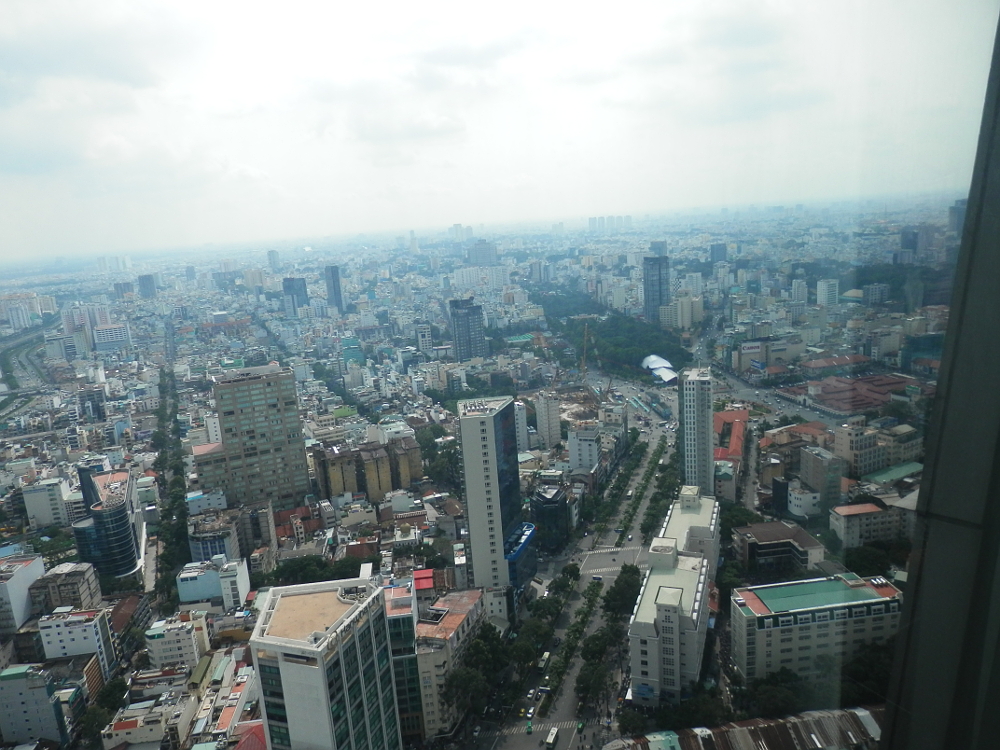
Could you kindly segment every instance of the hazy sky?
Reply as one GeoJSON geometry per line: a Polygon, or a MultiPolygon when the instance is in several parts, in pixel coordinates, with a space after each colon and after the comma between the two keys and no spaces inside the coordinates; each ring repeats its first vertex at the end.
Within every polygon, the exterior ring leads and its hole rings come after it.
{"type": "Polygon", "coordinates": [[[778,202],[968,187],[999,0],[861,0],[570,2],[291,2],[3,0],[0,4],[0,257],[63,253],[116,252],[168,246],[540,219],[573,221],[589,215],[656,212],[691,206],[778,202]]]}

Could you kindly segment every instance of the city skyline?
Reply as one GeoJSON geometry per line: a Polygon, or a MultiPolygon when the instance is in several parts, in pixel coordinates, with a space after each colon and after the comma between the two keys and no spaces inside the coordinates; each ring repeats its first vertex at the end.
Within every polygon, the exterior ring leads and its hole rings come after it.
{"type": "Polygon", "coordinates": [[[610,18],[513,8],[484,26],[474,10],[458,7],[444,24],[401,5],[388,12],[353,9],[347,21],[358,32],[332,48],[324,43],[331,19],[301,3],[276,15],[180,4],[69,9],[55,4],[15,4],[9,8],[3,68],[9,79],[0,109],[0,192],[9,211],[0,240],[18,256],[74,255],[380,231],[551,220],[608,213],[640,215],[697,207],[820,201],[866,195],[965,190],[969,181],[996,7],[971,0],[962,4],[862,5],[731,8],[716,3],[683,8],[631,2],[610,18]]]}

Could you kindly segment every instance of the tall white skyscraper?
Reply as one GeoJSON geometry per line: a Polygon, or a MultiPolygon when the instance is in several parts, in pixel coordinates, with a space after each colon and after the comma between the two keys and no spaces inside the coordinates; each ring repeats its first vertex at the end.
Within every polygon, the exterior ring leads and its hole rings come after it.
{"type": "Polygon", "coordinates": [[[817,281],[816,289],[817,301],[817,306],[833,306],[838,304],[839,300],[839,281],[836,279],[826,279],[817,281]]]}
{"type": "Polygon", "coordinates": [[[685,484],[700,487],[703,495],[714,495],[713,406],[712,379],[710,368],[690,368],[682,374],[682,419],[684,438],[685,484]]]}
{"type": "Polygon", "coordinates": [[[558,398],[555,394],[540,392],[537,396],[535,403],[537,422],[537,432],[544,447],[551,448],[561,442],[560,409],[560,403],[558,398]]]}
{"type": "Polygon", "coordinates": [[[402,748],[387,623],[382,588],[363,578],[330,581],[269,589],[250,642],[255,667],[260,678],[268,750],[358,750],[362,748],[402,748]]]}
{"type": "Polygon", "coordinates": [[[796,279],[791,282],[791,300],[794,302],[808,302],[808,290],[806,280],[802,279],[796,279]]]}
{"type": "Polygon", "coordinates": [[[518,468],[514,400],[508,397],[458,401],[460,433],[474,585],[483,588],[488,616],[512,620],[521,594],[536,572],[537,564],[533,543],[534,525],[522,522],[520,486],[518,468]]]}
{"type": "Polygon", "coordinates": [[[517,449],[519,453],[528,451],[529,447],[529,438],[526,406],[520,401],[514,402],[515,412],[515,422],[517,449]]]}

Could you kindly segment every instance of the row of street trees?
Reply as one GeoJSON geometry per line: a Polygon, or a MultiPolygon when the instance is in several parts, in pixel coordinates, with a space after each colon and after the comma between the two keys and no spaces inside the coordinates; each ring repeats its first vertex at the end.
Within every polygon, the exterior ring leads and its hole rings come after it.
{"type": "Polygon", "coordinates": [[[181,429],[177,416],[177,396],[176,383],[173,372],[163,368],[160,373],[159,389],[160,403],[156,413],[158,427],[152,438],[152,446],[159,452],[153,466],[157,474],[160,496],[159,520],[157,537],[161,546],[157,564],[157,578],[154,589],[160,612],[166,615],[173,614],[179,602],[174,577],[178,569],[191,560],[188,538],[185,469],[183,460],[184,456],[180,438],[181,429]]]}
{"type": "Polygon", "coordinates": [[[651,456],[645,472],[634,493],[633,498],[623,517],[620,525],[622,529],[614,546],[621,546],[629,533],[634,518],[641,504],[649,484],[657,470],[659,462],[666,447],[666,437],[662,435],[651,456]]]}
{"type": "Polygon", "coordinates": [[[627,635],[626,622],[632,612],[641,589],[643,573],[636,565],[624,564],[614,582],[603,595],[601,604],[604,620],[602,627],[583,640],[580,653],[584,661],[576,680],[575,691],[580,701],[587,705],[596,706],[603,700],[613,699],[612,666],[619,665],[627,652],[627,635]]]}

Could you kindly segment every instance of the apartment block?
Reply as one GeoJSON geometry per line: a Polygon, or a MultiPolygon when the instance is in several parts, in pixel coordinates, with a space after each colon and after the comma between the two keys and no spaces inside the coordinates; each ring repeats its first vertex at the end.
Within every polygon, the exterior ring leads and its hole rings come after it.
{"type": "Polygon", "coordinates": [[[228,371],[214,380],[213,393],[219,413],[222,442],[196,445],[192,449],[201,487],[223,490],[231,506],[270,500],[278,511],[300,506],[311,489],[298,410],[294,371],[275,365],[228,371]]]}
{"type": "Polygon", "coordinates": [[[63,747],[68,746],[69,736],[64,715],[56,696],[57,687],[51,675],[39,664],[21,664],[4,669],[0,674],[0,705],[3,709],[0,713],[0,731],[5,743],[30,743],[41,739],[54,742],[63,747]]]}
{"type": "Polygon", "coordinates": [[[364,748],[401,749],[401,741],[386,614],[384,609],[382,588],[363,578],[272,588],[268,592],[250,642],[255,665],[261,681],[263,718],[267,732],[268,750],[360,750],[364,748]]]}
{"type": "Polygon", "coordinates": [[[51,526],[65,527],[71,523],[66,502],[70,494],[69,482],[65,478],[55,477],[56,478],[43,479],[22,488],[25,510],[31,527],[35,529],[51,526]]]}
{"type": "Polygon", "coordinates": [[[60,563],[41,576],[29,586],[32,615],[46,615],[61,607],[68,607],[78,610],[96,609],[101,604],[102,596],[98,576],[93,565],[89,563],[60,563]]]}
{"type": "Polygon", "coordinates": [[[118,669],[118,660],[110,626],[110,609],[74,610],[68,607],[60,607],[53,614],[40,617],[38,625],[46,659],[58,659],[87,654],[96,654],[105,681],[109,680],[118,669]]]}
{"type": "Polygon", "coordinates": [[[902,593],[884,578],[862,578],[852,573],[845,573],[837,576],[735,589],[732,593],[731,621],[733,665],[745,679],[753,679],[786,668],[805,678],[817,678],[819,674],[816,662],[818,657],[831,657],[838,663],[851,659],[865,644],[882,642],[898,632],[902,593]]]}
{"type": "Polygon", "coordinates": [[[209,647],[208,629],[204,613],[192,613],[188,612],[172,618],[157,621],[144,633],[150,661],[150,668],[161,669],[169,665],[186,665],[193,668],[209,647]]]}
{"type": "Polygon", "coordinates": [[[464,591],[456,591],[438,599],[420,618],[416,626],[416,644],[417,666],[421,687],[422,708],[425,736],[430,737],[449,732],[461,717],[454,709],[443,701],[441,694],[445,680],[452,670],[460,666],[465,647],[487,614],[481,590],[472,589],[464,591]]]}
{"type": "Polygon", "coordinates": [[[861,546],[869,542],[878,541],[892,542],[901,539],[914,540],[916,528],[916,491],[905,497],[881,497],[876,504],[871,502],[840,506],[830,509],[830,527],[840,540],[844,549],[848,549],[861,546]]]}
{"type": "Polygon", "coordinates": [[[885,445],[879,441],[879,432],[876,428],[867,426],[863,417],[835,427],[833,453],[845,461],[847,470],[851,476],[860,477],[880,470],[888,466],[886,458],[887,453],[885,445]]]}

